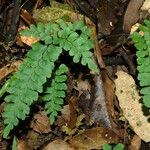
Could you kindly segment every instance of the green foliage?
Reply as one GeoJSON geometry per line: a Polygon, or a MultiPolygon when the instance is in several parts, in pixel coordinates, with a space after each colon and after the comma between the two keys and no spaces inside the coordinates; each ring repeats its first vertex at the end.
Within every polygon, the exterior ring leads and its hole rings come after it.
{"type": "MultiPolygon", "coordinates": [[[[31,25],[29,30],[23,30],[20,34],[31,37],[35,37],[39,39],[39,42],[37,42],[32,45],[32,49],[28,52],[26,57],[23,63],[20,67],[18,71],[7,81],[6,88],[2,88],[2,92],[0,91],[2,96],[5,90],[8,94],[5,99],[6,103],[4,107],[3,118],[4,116],[4,122],[6,125],[3,136],[6,138],[10,132],[14,127],[18,125],[19,120],[24,120],[30,112],[30,107],[33,103],[33,102],[38,100],[39,93],[43,93],[43,86],[46,82],[48,78],[52,79],[52,74],[55,67],[55,63],[58,59],[63,50],[67,51],[72,56],[75,63],[80,63],[83,65],[87,65],[89,69],[94,71],[98,71],[97,66],[94,61],[93,54],[91,51],[94,45],[94,41],[90,39],[90,29],[81,21],[73,23],[66,24],[63,20],[60,20],[56,23],[47,23],[49,24],[38,23],[37,26],[31,25]]],[[[66,83],[65,85],[66,77],[64,74],[67,70],[67,66],[61,65],[59,69],[57,70],[54,78],[52,81],[51,87],[47,89],[44,99],[46,103],[45,108],[50,116],[51,123],[53,123],[57,114],[61,109],[63,102],[63,98],[65,97],[66,83]]]]}
{"type": "Polygon", "coordinates": [[[23,30],[21,33],[26,36],[30,36],[32,37],[39,38],[40,40],[45,42],[45,44],[51,44],[59,46],[61,48],[66,51],[69,51],[69,55],[74,57],[73,58],[74,63],[80,63],[80,61],[82,65],[88,65],[88,68],[94,71],[98,71],[97,67],[93,59],[93,54],[90,50],[93,48],[94,44],[94,42],[90,37],[91,32],[89,28],[81,21],[80,21],[73,23],[66,23],[62,20],[61,19],[57,21],[57,24],[53,23],[49,23],[45,25],[42,23],[41,22],[37,24],[37,28],[35,25],[31,25],[29,30],[23,30]]]}
{"type": "Polygon", "coordinates": [[[102,148],[104,150],[112,150],[112,146],[109,144],[104,144],[102,148]]]}
{"type": "Polygon", "coordinates": [[[12,150],[17,150],[17,140],[15,136],[14,137],[13,139],[12,150]]]}
{"type": "Polygon", "coordinates": [[[133,33],[132,38],[135,44],[135,46],[137,50],[136,54],[137,58],[137,62],[138,66],[137,68],[138,72],[138,79],[140,83],[141,88],[140,92],[143,96],[143,101],[144,105],[150,109],[150,21],[148,20],[146,20],[144,21],[145,25],[141,25],[139,28],[141,32],[142,31],[144,32],[144,36],[142,36],[137,32],[133,33]]]}
{"type": "Polygon", "coordinates": [[[108,144],[104,144],[102,148],[104,150],[123,150],[124,149],[124,145],[120,143],[118,144],[116,144],[113,148],[112,145],[108,144]]]}
{"type": "Polygon", "coordinates": [[[65,97],[65,91],[67,90],[67,86],[65,82],[66,82],[67,78],[67,76],[63,74],[66,73],[68,70],[67,65],[66,67],[63,63],[58,69],[55,74],[55,76],[53,80],[52,81],[51,87],[47,88],[46,93],[45,97],[44,95],[44,100],[46,103],[45,108],[48,115],[49,113],[50,119],[51,124],[53,124],[58,113],[58,111],[60,111],[62,107],[61,107],[63,104],[63,100],[65,97]]]}
{"type": "MultiPolygon", "coordinates": [[[[11,93],[4,99],[7,103],[4,108],[3,118],[4,117],[5,118],[4,122],[7,126],[4,130],[4,136],[5,138],[9,134],[10,130],[14,128],[14,126],[18,125],[19,121],[19,119],[24,120],[26,117],[26,115],[29,115],[30,107],[31,104],[38,99],[38,93],[41,93],[43,90],[43,85],[46,81],[46,78],[50,78],[52,73],[52,71],[54,68],[54,62],[56,61],[57,57],[55,57],[55,60],[50,59],[50,55],[48,55],[48,51],[50,46],[43,45],[38,42],[32,45],[32,50],[29,51],[26,59],[19,69],[12,77],[8,87],[7,92],[11,93]]],[[[59,54],[60,54],[62,50],[60,48],[59,50],[59,54]]],[[[58,49],[58,47],[55,48],[58,49]]]]}
{"type": "Polygon", "coordinates": [[[115,145],[113,149],[114,150],[123,150],[124,149],[124,145],[120,143],[116,145],[115,145]]]}

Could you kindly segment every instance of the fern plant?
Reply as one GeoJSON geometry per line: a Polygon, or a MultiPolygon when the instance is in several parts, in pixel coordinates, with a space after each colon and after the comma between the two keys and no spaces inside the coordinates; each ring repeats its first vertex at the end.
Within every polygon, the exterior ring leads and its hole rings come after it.
{"type": "Polygon", "coordinates": [[[145,25],[141,25],[139,28],[144,34],[143,36],[138,33],[140,32],[134,32],[132,36],[133,41],[135,42],[135,46],[137,50],[136,54],[137,58],[137,62],[138,66],[137,68],[138,72],[138,77],[139,83],[141,87],[140,93],[143,95],[143,101],[144,105],[150,109],[150,21],[148,20],[146,20],[144,21],[145,25]]]}
{"type": "Polygon", "coordinates": [[[37,26],[31,25],[29,30],[24,30],[20,33],[26,36],[38,38],[40,40],[33,44],[26,57],[23,63],[19,68],[19,69],[7,82],[7,89],[8,95],[5,99],[6,103],[4,107],[3,118],[4,116],[4,122],[6,125],[3,136],[6,138],[10,132],[14,127],[18,125],[19,120],[24,120],[30,112],[30,107],[33,103],[33,102],[38,100],[38,95],[43,92],[43,84],[46,83],[48,77],[53,80],[52,81],[51,87],[48,88],[44,97],[46,111],[50,115],[50,119],[51,123],[53,123],[57,114],[61,109],[63,102],[63,98],[65,97],[66,83],[65,85],[66,77],[64,74],[67,70],[67,68],[65,65],[61,65],[56,72],[54,79],[52,79],[52,73],[55,68],[55,63],[58,59],[63,50],[68,51],[69,55],[73,57],[73,63],[80,63],[83,65],[87,65],[89,69],[98,72],[97,66],[94,61],[93,54],[91,51],[94,45],[94,41],[90,37],[90,29],[81,21],[76,22],[72,23],[66,23],[62,20],[58,20],[58,22],[54,23],[42,24],[44,23],[38,23],[37,26]]]}

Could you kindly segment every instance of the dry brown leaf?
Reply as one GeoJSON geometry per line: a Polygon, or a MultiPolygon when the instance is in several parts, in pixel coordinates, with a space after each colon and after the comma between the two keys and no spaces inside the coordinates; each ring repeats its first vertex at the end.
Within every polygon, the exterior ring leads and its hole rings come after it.
{"type": "Polygon", "coordinates": [[[78,98],[75,96],[71,96],[69,100],[68,101],[69,105],[65,105],[61,111],[61,116],[59,116],[56,122],[57,125],[59,126],[66,125],[70,128],[72,129],[76,126],[77,118],[77,108],[78,110],[77,106],[78,98]]]}
{"type": "Polygon", "coordinates": [[[0,81],[10,74],[11,73],[17,70],[22,62],[21,60],[15,60],[17,61],[13,61],[9,64],[8,64],[2,68],[0,70],[0,81]]]}
{"type": "Polygon", "coordinates": [[[77,118],[77,112],[78,106],[77,105],[78,101],[78,97],[74,96],[73,96],[68,100],[70,112],[70,121],[66,124],[68,124],[68,127],[73,128],[76,126],[77,118]]]}
{"type": "Polygon", "coordinates": [[[44,146],[43,150],[75,150],[69,146],[69,144],[64,141],[60,139],[58,139],[50,143],[45,147],[44,146]]]}
{"type": "Polygon", "coordinates": [[[25,141],[23,140],[17,140],[17,150],[32,150],[32,148],[28,146],[27,145],[25,141]]]}
{"type": "Polygon", "coordinates": [[[134,150],[140,150],[141,142],[141,140],[139,136],[135,135],[134,136],[132,140],[131,139],[131,144],[129,149],[134,150]]]}
{"type": "Polygon", "coordinates": [[[65,105],[61,111],[62,117],[63,117],[65,121],[69,122],[70,120],[70,109],[69,105],[65,105]]]}
{"type": "Polygon", "coordinates": [[[107,103],[108,107],[109,114],[113,116],[114,118],[114,106],[113,108],[114,103],[115,91],[115,85],[113,81],[112,81],[108,75],[108,72],[106,70],[102,70],[101,73],[104,86],[104,89],[107,103]]]}
{"type": "Polygon", "coordinates": [[[144,0],[130,0],[130,1],[127,8],[124,16],[123,27],[124,31],[128,33],[129,33],[132,26],[133,25],[137,22],[140,16],[140,11],[139,11],[144,2],[144,0]]]}
{"type": "Polygon", "coordinates": [[[142,104],[139,102],[141,98],[139,95],[138,91],[136,90],[136,86],[135,82],[132,77],[125,72],[121,71],[118,71],[117,74],[118,77],[115,81],[116,87],[116,95],[117,95],[120,106],[122,108],[123,112],[124,115],[129,122],[135,132],[140,138],[146,142],[149,142],[150,140],[150,124],[148,121],[148,117],[150,116],[144,116],[143,113],[142,108],[142,104]]]}
{"type": "Polygon", "coordinates": [[[50,120],[47,116],[46,112],[45,111],[41,111],[39,112],[36,114],[35,114],[31,123],[30,127],[34,129],[33,130],[39,133],[47,133],[51,131],[50,120]]]}
{"type": "Polygon", "coordinates": [[[108,143],[117,143],[119,142],[119,138],[118,137],[112,130],[100,127],[96,127],[98,128],[89,129],[78,135],[73,137],[74,138],[71,138],[69,142],[71,146],[75,148],[77,150],[77,149],[82,150],[99,149],[100,149],[103,144],[108,143]]]}

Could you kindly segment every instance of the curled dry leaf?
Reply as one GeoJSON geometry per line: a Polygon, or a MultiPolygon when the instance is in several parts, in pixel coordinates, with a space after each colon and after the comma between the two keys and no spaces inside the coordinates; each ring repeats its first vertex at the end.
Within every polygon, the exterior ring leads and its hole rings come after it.
{"type": "Polygon", "coordinates": [[[102,79],[101,74],[97,75],[95,75],[94,80],[93,94],[94,93],[92,104],[91,103],[91,108],[90,108],[92,113],[91,114],[91,118],[95,124],[106,128],[112,128],[112,123],[110,117],[110,115],[108,111],[108,107],[106,101],[106,97],[104,91],[104,87],[102,79]]]}
{"type": "Polygon", "coordinates": [[[106,98],[106,102],[108,107],[108,111],[111,116],[113,116],[113,119],[115,117],[114,114],[114,106],[113,108],[114,103],[115,91],[115,84],[114,83],[109,76],[107,71],[106,70],[102,70],[101,73],[104,86],[104,89],[106,98]]]}
{"type": "Polygon", "coordinates": [[[50,143],[45,147],[44,146],[43,150],[75,150],[69,146],[70,145],[65,142],[65,141],[58,139],[50,143]]]}
{"type": "Polygon", "coordinates": [[[123,112],[124,115],[129,122],[129,123],[132,127],[134,131],[140,138],[146,142],[149,142],[150,140],[150,124],[148,121],[148,117],[150,116],[144,116],[142,106],[143,105],[139,102],[141,98],[139,95],[139,92],[137,91],[135,82],[132,77],[126,73],[122,71],[118,71],[117,73],[117,77],[119,77],[115,80],[116,88],[116,95],[117,95],[120,106],[122,108],[123,112]]]}
{"type": "Polygon", "coordinates": [[[75,148],[75,149],[84,150],[96,149],[100,149],[103,144],[108,143],[118,143],[119,141],[119,139],[117,135],[111,130],[106,128],[98,127],[97,128],[89,129],[78,135],[73,137],[74,138],[71,138],[69,142],[71,146],[75,148]]]}

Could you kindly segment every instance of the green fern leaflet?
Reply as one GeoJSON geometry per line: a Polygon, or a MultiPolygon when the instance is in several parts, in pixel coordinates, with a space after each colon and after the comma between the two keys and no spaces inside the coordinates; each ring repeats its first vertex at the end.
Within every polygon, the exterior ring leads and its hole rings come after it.
{"type": "Polygon", "coordinates": [[[133,41],[135,42],[135,46],[137,49],[136,56],[137,54],[137,58],[138,68],[137,66],[138,74],[138,79],[140,83],[141,88],[140,92],[143,96],[143,101],[144,105],[150,109],[150,21],[148,20],[146,20],[144,21],[145,25],[141,25],[139,28],[141,32],[142,31],[144,32],[144,36],[142,36],[137,32],[135,32],[132,36],[133,41]]]}
{"type": "Polygon", "coordinates": [[[65,82],[66,82],[67,78],[67,76],[65,74],[68,70],[67,66],[66,66],[62,64],[58,69],[55,74],[55,78],[52,81],[51,87],[47,88],[46,95],[44,96],[44,100],[46,103],[45,107],[47,114],[51,115],[50,116],[50,120],[51,124],[53,124],[55,120],[55,118],[57,115],[58,111],[60,111],[62,107],[60,106],[62,106],[64,101],[63,100],[65,97],[65,91],[67,90],[67,86],[65,82]]]}

